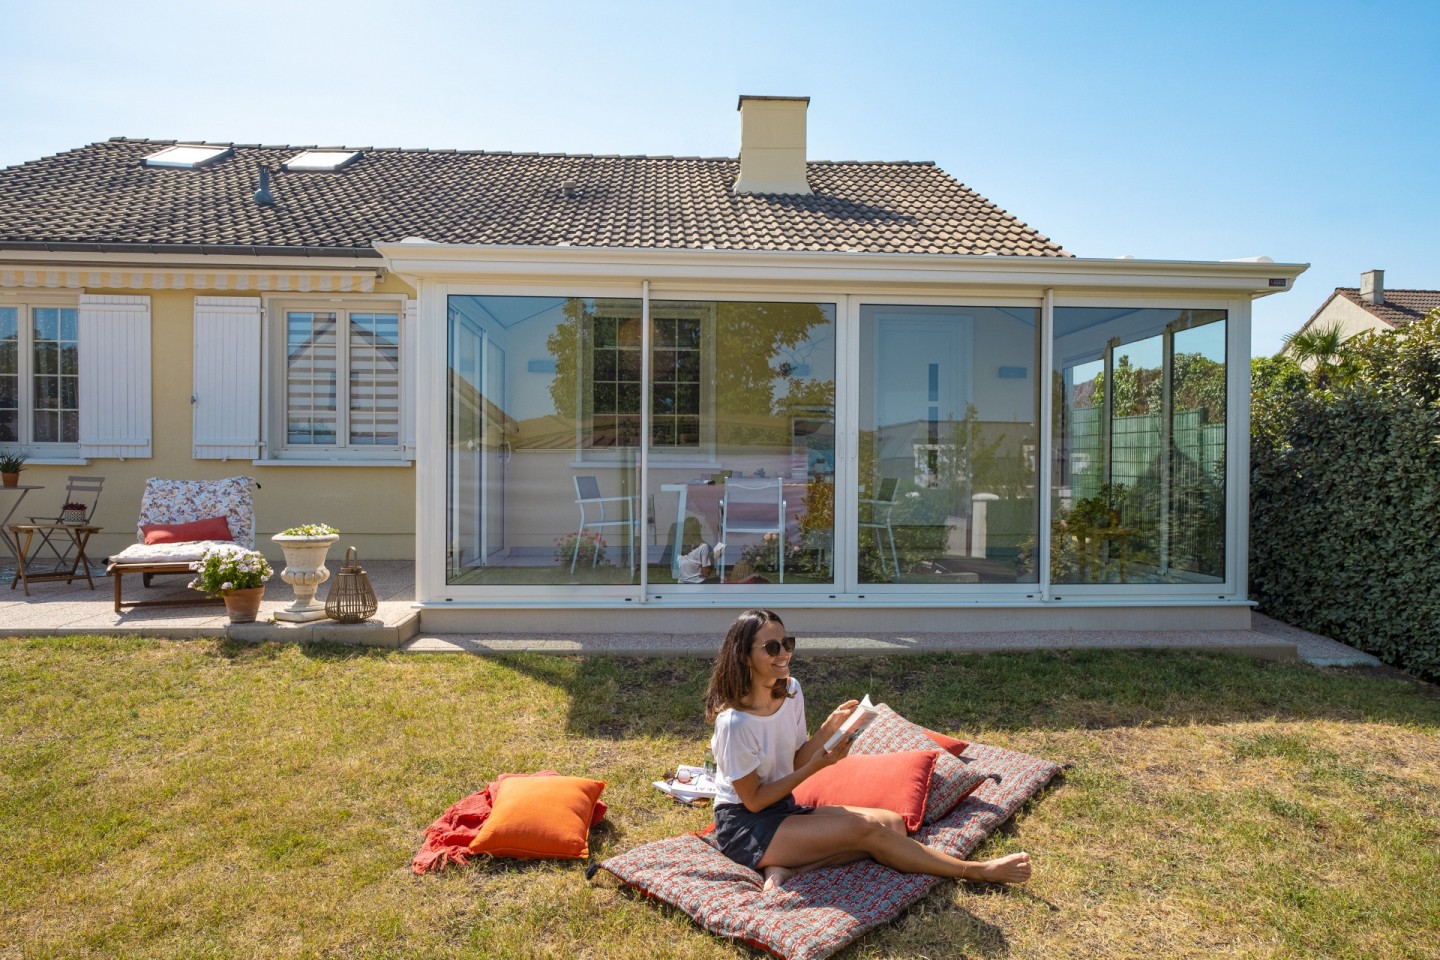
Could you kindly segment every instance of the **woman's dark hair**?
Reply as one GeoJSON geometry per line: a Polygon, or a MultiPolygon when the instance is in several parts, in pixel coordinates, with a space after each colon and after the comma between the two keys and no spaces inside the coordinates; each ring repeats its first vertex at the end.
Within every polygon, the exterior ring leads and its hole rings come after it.
{"type": "MultiPolygon", "coordinates": [[[[705,699],[706,723],[713,723],[720,712],[740,704],[750,693],[751,678],[749,661],[753,642],[760,629],[772,622],[784,626],[779,614],[767,609],[751,609],[740,614],[728,629],[712,671],[705,699]]],[[[773,699],[780,699],[787,696],[788,679],[778,679],[772,691],[773,699]]]]}

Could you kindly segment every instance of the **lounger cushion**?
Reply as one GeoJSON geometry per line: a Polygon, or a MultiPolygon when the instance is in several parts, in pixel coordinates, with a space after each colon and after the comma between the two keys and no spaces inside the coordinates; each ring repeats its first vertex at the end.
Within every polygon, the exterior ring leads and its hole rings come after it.
{"type": "Polygon", "coordinates": [[[107,562],[115,564],[193,563],[200,560],[205,550],[217,547],[233,548],[235,544],[231,541],[207,541],[168,543],[150,545],[142,544],[132,544],[122,551],[109,557],[107,562]]]}
{"type": "Polygon", "coordinates": [[[225,517],[215,516],[190,522],[170,523],[142,524],[139,529],[144,535],[145,545],[184,543],[200,541],[233,541],[229,526],[225,517]]]}
{"type": "MultiPolygon", "coordinates": [[[[813,871],[791,880],[781,890],[763,893],[760,875],[728,859],[703,837],[689,834],[648,843],[605,861],[599,866],[646,895],[677,907],[711,933],[755,946],[787,960],[822,960],[878,926],[891,922],[942,880],[918,874],[902,874],[869,860],[813,871]]],[[[916,832],[914,839],[955,856],[965,857],[1047,783],[1060,769],[1052,762],[1018,752],[972,743],[965,752],[966,764],[985,772],[988,779],[945,818],[916,832]]]]}
{"type": "Polygon", "coordinates": [[[922,825],[932,774],[940,751],[930,750],[871,755],[851,755],[807,778],[793,792],[797,803],[813,806],[840,805],[888,810],[898,814],[904,819],[907,832],[913,833],[922,825]]]}

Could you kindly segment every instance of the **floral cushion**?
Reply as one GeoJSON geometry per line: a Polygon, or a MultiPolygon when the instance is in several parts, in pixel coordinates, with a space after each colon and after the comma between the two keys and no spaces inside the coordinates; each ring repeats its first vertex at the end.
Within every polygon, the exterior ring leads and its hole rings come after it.
{"type": "MultiPolygon", "coordinates": [[[[761,875],[732,861],[701,836],[689,834],[648,843],[598,865],[646,895],[679,908],[712,933],[757,947],[787,960],[821,960],[876,927],[892,921],[942,880],[921,874],[902,874],[869,860],[813,871],[791,880],[781,890],[763,894],[761,875]]],[[[970,764],[988,775],[984,783],[937,823],[920,828],[914,839],[962,858],[1049,782],[1060,768],[1052,762],[1018,752],[972,743],[964,753],[970,764]]]]}
{"type": "Polygon", "coordinates": [[[204,551],[216,547],[232,547],[236,545],[229,541],[201,540],[203,541],[150,544],[132,544],[122,551],[109,557],[107,562],[113,564],[191,563],[199,561],[204,551]]]}
{"type": "Polygon", "coordinates": [[[246,477],[232,477],[218,480],[189,481],[154,478],[147,480],[137,524],[137,541],[144,543],[145,535],[140,528],[146,525],[186,523],[214,517],[225,517],[234,543],[249,549],[254,549],[253,479],[246,477]]]}

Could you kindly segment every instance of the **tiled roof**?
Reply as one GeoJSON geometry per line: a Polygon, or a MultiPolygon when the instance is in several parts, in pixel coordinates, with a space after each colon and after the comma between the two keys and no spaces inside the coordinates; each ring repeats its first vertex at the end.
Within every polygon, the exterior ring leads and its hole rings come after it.
{"type": "Polygon", "coordinates": [[[372,243],[416,237],[451,243],[617,247],[969,254],[1068,257],[1068,252],[928,162],[814,162],[806,165],[813,195],[733,195],[740,161],[728,158],[590,156],[362,148],[363,158],[338,172],[272,172],[270,189],[276,203],[262,207],[253,199],[261,166],[275,171],[304,147],[236,145],[232,155],[199,169],[147,168],[141,160],[175,141],[114,139],[0,171],[0,249],[79,244],[283,248],[364,254],[372,243]]]}
{"type": "Polygon", "coordinates": [[[1385,289],[1383,293],[1384,303],[1378,305],[1367,301],[1361,296],[1358,288],[1336,288],[1336,295],[1342,296],[1364,309],[1393,328],[1421,319],[1431,310],[1440,307],[1440,290],[1399,290],[1385,289]]]}

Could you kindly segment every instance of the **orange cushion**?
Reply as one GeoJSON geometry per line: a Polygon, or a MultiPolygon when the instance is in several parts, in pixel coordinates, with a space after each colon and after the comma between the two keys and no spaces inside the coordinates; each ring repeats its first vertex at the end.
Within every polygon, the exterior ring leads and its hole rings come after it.
{"type": "Polygon", "coordinates": [[[578,777],[541,776],[508,778],[494,803],[493,809],[469,847],[472,852],[522,859],[547,858],[588,858],[588,835],[593,810],[606,783],[578,777]]]}
{"type": "Polygon", "coordinates": [[[233,539],[226,517],[217,516],[186,523],[162,524],[147,524],[140,527],[146,545],[191,542],[207,540],[219,540],[228,541],[233,539]]]}
{"type": "Polygon", "coordinates": [[[938,757],[938,751],[905,751],[895,753],[851,755],[807,778],[793,792],[796,802],[809,805],[845,805],[889,810],[903,817],[907,832],[915,832],[923,822],[931,776],[938,757]]]}
{"type": "Polygon", "coordinates": [[[924,733],[939,746],[954,756],[959,757],[969,743],[925,728],[924,733]]]}

